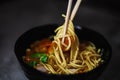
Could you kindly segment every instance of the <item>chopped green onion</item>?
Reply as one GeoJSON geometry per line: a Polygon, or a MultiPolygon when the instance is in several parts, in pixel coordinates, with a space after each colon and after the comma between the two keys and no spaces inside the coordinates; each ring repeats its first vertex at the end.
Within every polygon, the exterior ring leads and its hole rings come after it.
{"type": "MultiPolygon", "coordinates": [[[[47,62],[48,58],[46,54],[47,53],[33,53],[35,54],[31,54],[31,58],[40,58],[40,62],[45,63],[47,62]]],[[[32,64],[33,64],[33,63],[32,62],[32,64]]]]}
{"type": "Polygon", "coordinates": [[[37,65],[37,63],[38,62],[34,61],[27,64],[32,67],[33,67],[37,65]]]}
{"type": "Polygon", "coordinates": [[[42,63],[46,63],[48,59],[47,55],[42,55],[44,56],[41,56],[40,60],[42,63]]]}
{"type": "Polygon", "coordinates": [[[42,56],[47,55],[44,53],[35,53],[30,55],[32,56],[30,57],[35,58],[40,58],[42,56]]]}

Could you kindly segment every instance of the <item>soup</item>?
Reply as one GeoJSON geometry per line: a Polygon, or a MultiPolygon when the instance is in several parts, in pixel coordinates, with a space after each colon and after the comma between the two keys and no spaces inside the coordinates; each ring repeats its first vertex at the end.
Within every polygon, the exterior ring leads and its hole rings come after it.
{"type": "Polygon", "coordinates": [[[64,29],[63,26],[65,25],[63,25],[59,27],[55,30],[56,35],[53,36],[48,38],[44,38],[44,39],[33,42],[26,50],[26,54],[23,57],[24,62],[34,68],[38,70],[52,74],[75,74],[88,72],[94,69],[102,63],[103,61],[100,54],[101,50],[102,49],[97,49],[95,45],[92,42],[88,41],[80,41],[77,36],[74,29],[74,25],[73,25],[72,21],[70,21],[68,27],[68,29],[64,37],[62,35],[64,29]]]}

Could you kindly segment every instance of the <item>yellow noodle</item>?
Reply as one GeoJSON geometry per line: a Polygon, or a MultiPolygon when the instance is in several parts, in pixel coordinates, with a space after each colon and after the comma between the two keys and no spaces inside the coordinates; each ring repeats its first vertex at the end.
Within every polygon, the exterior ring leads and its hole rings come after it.
{"type": "Polygon", "coordinates": [[[69,20],[68,29],[66,33],[65,38],[68,39],[68,45],[66,45],[62,44],[62,41],[61,41],[63,37],[62,38],[63,34],[64,25],[63,25],[59,27],[55,30],[56,35],[54,37],[53,43],[55,43],[55,46],[53,46],[54,53],[52,55],[48,55],[50,56],[49,59],[50,61],[45,65],[44,66],[50,73],[57,74],[68,74],[79,73],[81,69],[84,72],[90,71],[91,70],[98,66],[98,65],[102,59],[101,58],[100,54],[98,54],[100,51],[101,50],[97,51],[96,52],[96,48],[94,44],[92,43],[89,44],[86,48],[86,49],[81,52],[79,52],[79,47],[80,43],[78,38],[76,34],[75,35],[74,26],[71,20],[70,22],[69,20]],[[63,51],[61,46],[64,46],[65,47],[65,51],[70,51],[70,53],[64,53],[64,51],[63,51]],[[69,56],[67,55],[68,58],[65,57],[65,54],[69,54],[69,56]],[[72,38],[74,40],[71,40],[71,36],[72,38]]]}

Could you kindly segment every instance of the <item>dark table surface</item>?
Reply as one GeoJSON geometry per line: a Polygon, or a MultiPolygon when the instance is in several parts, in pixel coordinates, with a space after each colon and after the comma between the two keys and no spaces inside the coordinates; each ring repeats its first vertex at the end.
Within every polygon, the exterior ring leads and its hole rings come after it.
{"type": "MultiPolygon", "coordinates": [[[[14,46],[15,42],[20,35],[27,30],[36,26],[42,25],[45,24],[50,24],[54,23],[61,24],[65,21],[64,20],[61,16],[61,14],[65,14],[67,5],[67,0],[66,1],[64,0],[2,0],[0,3],[0,80],[28,80],[25,76],[15,56],[14,51],[14,46]]],[[[118,7],[119,1],[115,0],[113,3],[112,0],[98,0],[98,2],[94,1],[96,0],[91,0],[91,2],[84,0],[78,11],[74,21],[74,24],[80,24],[97,31],[98,32],[105,36],[106,40],[107,39],[111,46],[113,51],[112,56],[110,63],[107,68],[103,73],[98,80],[120,80],[120,54],[120,13],[118,7]]]]}

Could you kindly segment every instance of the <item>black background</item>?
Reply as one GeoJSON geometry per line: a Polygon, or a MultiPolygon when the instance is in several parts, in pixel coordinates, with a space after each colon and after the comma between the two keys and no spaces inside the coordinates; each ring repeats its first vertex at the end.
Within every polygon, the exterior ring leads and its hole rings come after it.
{"type": "MultiPolygon", "coordinates": [[[[45,24],[49,24],[56,23],[61,25],[64,21],[64,20],[61,16],[61,14],[65,14],[67,6],[67,1],[69,0],[4,0],[0,1],[0,80],[28,80],[23,73],[19,64],[15,56],[14,51],[14,46],[15,42],[20,35],[27,30],[28,30],[33,27],[45,24]]],[[[83,1],[76,15],[74,20],[74,24],[80,24],[92,29],[95,30],[103,35],[107,39],[111,46],[113,51],[112,56],[110,63],[107,68],[103,73],[98,80],[120,80],[120,13],[119,4],[120,4],[119,0],[83,0],[83,1]]]]}

